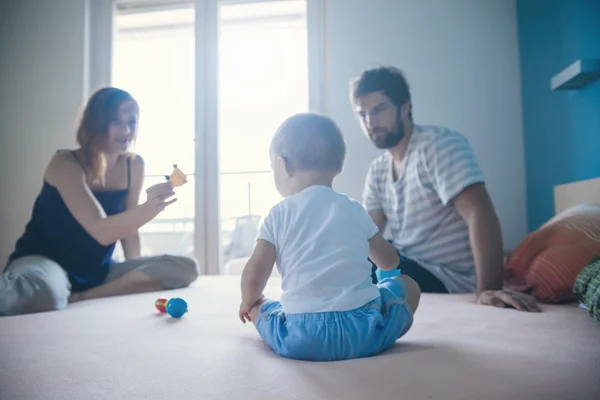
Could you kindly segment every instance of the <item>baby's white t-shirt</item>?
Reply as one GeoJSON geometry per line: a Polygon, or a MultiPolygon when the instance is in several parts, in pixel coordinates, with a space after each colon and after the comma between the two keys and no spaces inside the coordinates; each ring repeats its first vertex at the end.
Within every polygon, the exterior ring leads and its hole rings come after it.
{"type": "Polygon", "coordinates": [[[276,249],[276,265],[282,277],[282,287],[283,293],[280,300],[285,313],[309,313],[353,310],[362,306],[375,299],[380,295],[378,287],[372,283],[371,272],[371,264],[368,260],[369,252],[369,239],[377,233],[378,229],[362,205],[346,195],[338,193],[328,186],[317,185],[308,187],[301,192],[285,199],[273,207],[262,224],[258,238],[271,243],[276,249]]]}

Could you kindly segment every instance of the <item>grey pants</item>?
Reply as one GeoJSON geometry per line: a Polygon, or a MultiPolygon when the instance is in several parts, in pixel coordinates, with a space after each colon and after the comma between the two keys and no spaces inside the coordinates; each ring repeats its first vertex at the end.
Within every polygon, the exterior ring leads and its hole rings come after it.
{"type": "MultiPolygon", "coordinates": [[[[15,315],[65,309],[72,289],[66,273],[57,263],[45,257],[39,256],[27,256],[15,260],[7,266],[4,272],[0,276],[0,316],[15,315]]],[[[196,261],[187,257],[164,255],[151,257],[143,257],[113,264],[105,282],[109,282],[131,271],[137,270],[143,272],[163,285],[165,289],[173,289],[185,287],[197,279],[199,273],[196,261]]]]}

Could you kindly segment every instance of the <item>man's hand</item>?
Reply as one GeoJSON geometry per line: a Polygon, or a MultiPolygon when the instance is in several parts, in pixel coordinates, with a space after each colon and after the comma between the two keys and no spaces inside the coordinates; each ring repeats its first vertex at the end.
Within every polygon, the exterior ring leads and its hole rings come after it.
{"type": "Polygon", "coordinates": [[[482,292],[477,299],[477,304],[484,305],[488,305],[502,308],[511,307],[521,311],[532,312],[541,312],[534,297],[509,290],[488,290],[482,292]]]}

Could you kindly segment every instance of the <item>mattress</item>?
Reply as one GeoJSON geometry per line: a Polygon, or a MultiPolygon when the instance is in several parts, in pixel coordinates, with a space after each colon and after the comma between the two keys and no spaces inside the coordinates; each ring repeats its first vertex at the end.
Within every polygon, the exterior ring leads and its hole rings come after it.
{"type": "MultiPolygon", "coordinates": [[[[175,291],[125,296],[77,303],[62,311],[0,318],[0,396],[1,400],[116,399],[140,400],[189,399],[376,399],[439,400],[467,399],[503,400],[514,399],[600,399],[600,327],[576,304],[542,306],[544,312],[535,314],[475,305],[472,295],[423,295],[412,330],[384,354],[364,359],[327,363],[295,361],[278,357],[263,343],[252,325],[242,325],[237,316],[239,301],[239,277],[202,277],[189,288],[175,291]],[[185,298],[190,311],[179,320],[157,313],[153,302],[160,296],[185,298]]],[[[279,279],[272,278],[265,293],[272,297],[279,296],[279,279]]]]}

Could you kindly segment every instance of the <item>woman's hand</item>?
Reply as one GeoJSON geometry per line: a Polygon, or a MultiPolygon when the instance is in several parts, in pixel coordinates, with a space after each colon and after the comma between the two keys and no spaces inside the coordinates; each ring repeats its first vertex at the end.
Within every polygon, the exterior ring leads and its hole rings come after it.
{"type": "Polygon", "coordinates": [[[146,202],[143,205],[151,216],[153,218],[161,212],[168,206],[172,204],[177,200],[176,198],[168,201],[167,200],[175,194],[171,182],[163,182],[157,184],[150,187],[146,190],[147,198],[146,202]]]}
{"type": "Polygon", "coordinates": [[[172,184],[169,182],[162,182],[149,187],[146,191],[147,196],[147,200],[149,200],[162,196],[169,194],[170,196],[175,194],[172,184]]]}

